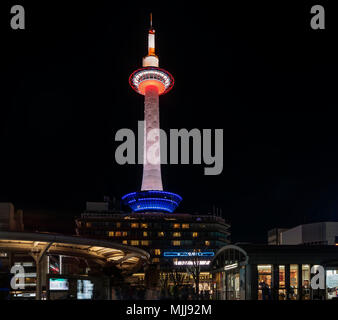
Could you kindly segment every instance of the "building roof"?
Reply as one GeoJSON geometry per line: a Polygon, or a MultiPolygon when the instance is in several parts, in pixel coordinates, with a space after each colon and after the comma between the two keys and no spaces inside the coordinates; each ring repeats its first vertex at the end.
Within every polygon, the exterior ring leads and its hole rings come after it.
{"type": "Polygon", "coordinates": [[[80,237],[59,235],[60,234],[40,233],[8,232],[0,232],[0,250],[7,251],[23,252],[27,253],[43,251],[45,248],[49,254],[59,254],[80,257],[93,260],[102,265],[109,263],[113,263],[122,269],[134,269],[146,262],[150,257],[149,253],[139,248],[123,245],[109,241],[90,239],[80,237]]]}
{"type": "Polygon", "coordinates": [[[211,264],[215,264],[218,259],[228,250],[232,250],[239,251],[247,256],[246,262],[250,264],[298,264],[317,264],[328,265],[333,262],[338,261],[338,246],[328,245],[273,245],[261,244],[239,243],[236,245],[227,245],[218,250],[213,259],[211,264]]]}

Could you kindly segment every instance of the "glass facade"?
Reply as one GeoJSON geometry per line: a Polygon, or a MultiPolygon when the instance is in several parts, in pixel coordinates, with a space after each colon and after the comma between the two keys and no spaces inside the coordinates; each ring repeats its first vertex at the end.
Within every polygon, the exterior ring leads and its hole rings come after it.
{"type": "Polygon", "coordinates": [[[332,259],[338,252],[335,246],[318,247],[316,252],[314,253],[312,248],[301,246],[297,247],[293,246],[286,247],[256,246],[249,244],[245,244],[240,247],[233,245],[226,246],[217,252],[211,265],[215,283],[215,298],[230,300],[234,299],[263,300],[313,300],[338,299],[338,263],[332,259]],[[326,261],[321,264],[304,263],[304,261],[315,261],[326,261]],[[314,279],[316,284],[321,286],[315,289],[313,286],[314,279]],[[283,253],[279,256],[279,250],[283,253]],[[259,261],[268,263],[256,263],[259,261]],[[261,249],[266,249],[266,253],[261,249]],[[249,255],[245,249],[249,250],[249,255]],[[321,255],[319,259],[317,255],[321,255]]]}
{"type": "Polygon", "coordinates": [[[330,270],[326,270],[326,289],[327,299],[331,299],[335,298],[335,300],[338,296],[338,268],[336,269],[330,270]]]}
{"type": "Polygon", "coordinates": [[[271,293],[272,273],[272,265],[259,265],[257,266],[258,274],[258,300],[270,300],[271,298],[271,293]]]}
{"type": "Polygon", "coordinates": [[[285,265],[279,265],[279,283],[278,294],[279,300],[285,300],[286,298],[286,288],[285,283],[286,285],[285,276],[285,265]]]}

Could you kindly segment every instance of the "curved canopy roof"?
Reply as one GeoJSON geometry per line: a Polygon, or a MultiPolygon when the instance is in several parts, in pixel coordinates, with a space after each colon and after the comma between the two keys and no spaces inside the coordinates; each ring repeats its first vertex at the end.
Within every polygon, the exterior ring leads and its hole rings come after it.
{"type": "Polygon", "coordinates": [[[135,269],[146,263],[150,256],[146,251],[138,248],[119,244],[108,241],[84,238],[80,237],[45,233],[4,232],[0,232],[0,251],[12,251],[26,253],[39,253],[56,254],[79,257],[87,259],[93,260],[99,264],[104,265],[108,263],[112,263],[124,270],[135,269]]]}

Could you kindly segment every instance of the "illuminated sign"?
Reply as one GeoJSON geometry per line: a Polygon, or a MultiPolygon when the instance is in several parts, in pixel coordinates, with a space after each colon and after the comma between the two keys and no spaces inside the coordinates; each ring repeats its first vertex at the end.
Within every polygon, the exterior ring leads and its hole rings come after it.
{"type": "Polygon", "coordinates": [[[49,289],[52,290],[60,290],[62,291],[69,290],[69,283],[68,279],[55,278],[51,278],[49,284],[49,289]]]}
{"type": "Polygon", "coordinates": [[[196,257],[194,256],[203,257],[212,257],[214,256],[214,252],[211,251],[197,252],[192,251],[194,252],[189,251],[191,252],[165,252],[162,254],[166,257],[196,257]]]}
{"type": "Polygon", "coordinates": [[[201,266],[204,265],[208,265],[210,264],[210,260],[206,260],[196,261],[197,262],[190,260],[180,260],[178,261],[174,261],[174,265],[179,266],[184,266],[201,265],[201,266]]]}
{"type": "Polygon", "coordinates": [[[232,264],[224,266],[224,270],[230,270],[238,267],[238,263],[233,263],[235,264],[232,264]]]}

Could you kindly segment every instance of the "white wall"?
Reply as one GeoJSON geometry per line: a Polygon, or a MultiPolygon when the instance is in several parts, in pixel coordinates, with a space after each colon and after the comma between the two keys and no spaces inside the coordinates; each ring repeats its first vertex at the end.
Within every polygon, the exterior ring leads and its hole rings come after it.
{"type": "Polygon", "coordinates": [[[333,245],[335,244],[335,237],[338,236],[338,222],[326,222],[326,238],[328,242],[328,244],[333,245]]]}
{"type": "Polygon", "coordinates": [[[281,233],[281,244],[284,245],[293,245],[302,244],[302,225],[296,227],[295,228],[289,229],[281,233]]]}
{"type": "Polygon", "coordinates": [[[331,245],[335,245],[335,236],[338,236],[338,222],[317,222],[319,223],[314,223],[302,225],[296,227],[282,232],[281,239],[281,244],[289,245],[306,244],[313,244],[318,243],[331,245]]]}

